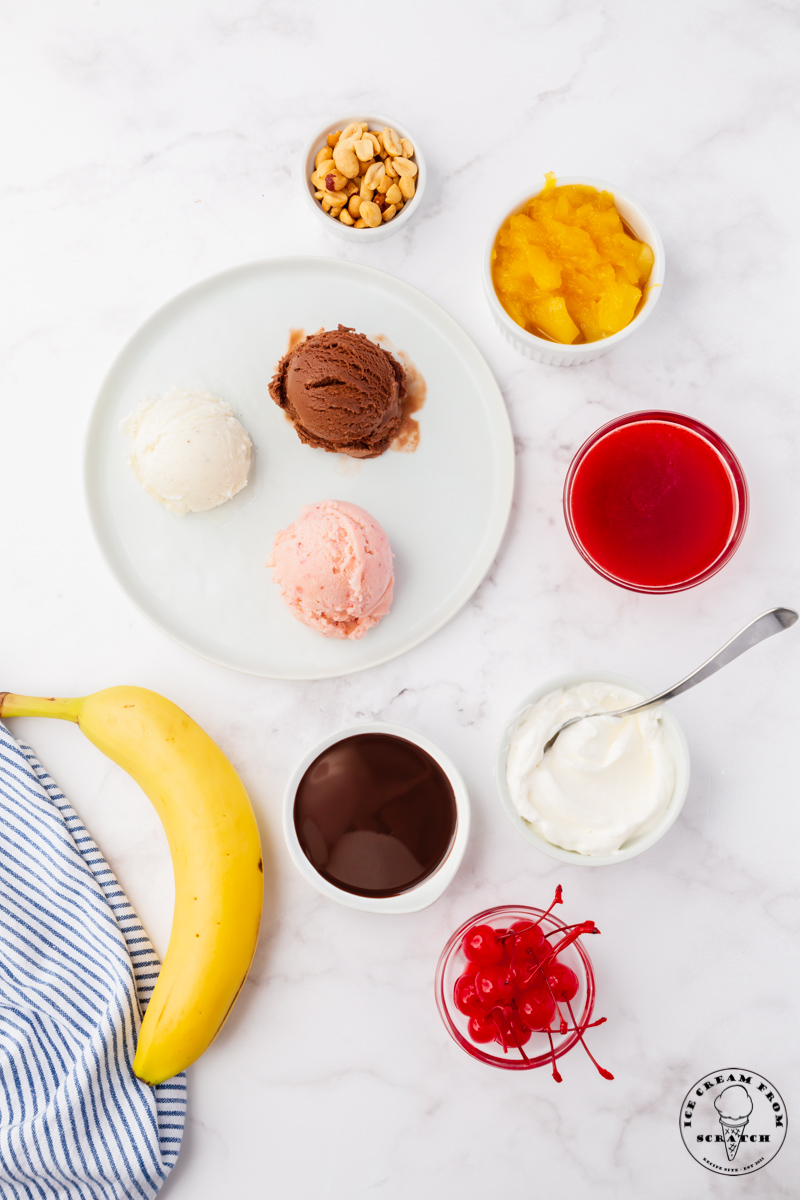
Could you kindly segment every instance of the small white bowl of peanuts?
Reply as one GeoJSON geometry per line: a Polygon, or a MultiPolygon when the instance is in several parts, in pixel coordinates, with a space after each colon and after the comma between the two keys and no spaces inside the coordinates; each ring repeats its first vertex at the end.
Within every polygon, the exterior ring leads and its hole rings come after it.
{"type": "Polygon", "coordinates": [[[390,236],[405,224],[419,206],[426,181],[425,162],[418,145],[406,127],[379,115],[342,119],[327,125],[311,139],[301,160],[302,184],[309,203],[328,229],[350,241],[375,241],[390,236]]]}

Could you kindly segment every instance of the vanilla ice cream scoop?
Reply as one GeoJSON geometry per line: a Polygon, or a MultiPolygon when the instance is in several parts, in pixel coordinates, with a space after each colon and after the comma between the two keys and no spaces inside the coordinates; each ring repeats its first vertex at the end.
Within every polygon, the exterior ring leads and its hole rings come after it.
{"type": "Polygon", "coordinates": [[[252,457],[252,441],[227,402],[204,390],[191,391],[176,387],[161,396],[148,398],[120,426],[131,443],[129,461],[143,488],[171,511],[180,514],[210,510],[226,502],[246,486],[252,457]]]}

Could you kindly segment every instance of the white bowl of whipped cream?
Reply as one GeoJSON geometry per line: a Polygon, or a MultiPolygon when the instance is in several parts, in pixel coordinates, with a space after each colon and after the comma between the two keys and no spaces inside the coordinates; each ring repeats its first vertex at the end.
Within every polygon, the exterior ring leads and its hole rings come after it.
{"type": "Polygon", "coordinates": [[[544,756],[544,745],[563,722],[581,714],[628,707],[653,694],[652,690],[625,676],[601,671],[564,674],[543,684],[526,697],[508,721],[497,749],[496,778],[502,802],[513,824],[525,838],[544,853],[563,862],[589,866],[609,865],[635,857],[658,841],[674,823],[685,802],[689,781],[689,752],[682,728],[666,706],[619,718],[600,716],[579,722],[564,731],[544,756]]]}

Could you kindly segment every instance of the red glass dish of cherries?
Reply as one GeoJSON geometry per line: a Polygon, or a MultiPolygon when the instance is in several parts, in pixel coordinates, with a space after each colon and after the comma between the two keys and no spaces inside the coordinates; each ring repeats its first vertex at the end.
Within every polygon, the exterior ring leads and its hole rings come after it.
{"type": "Polygon", "coordinates": [[[568,926],[552,914],[554,908],[564,902],[560,885],[548,910],[506,905],[481,912],[458,928],[447,943],[438,963],[435,986],[437,1005],[445,1024],[455,1041],[474,1058],[499,1068],[525,1070],[550,1065],[555,1081],[562,1082],[556,1061],[580,1042],[604,1080],[614,1076],[598,1064],[585,1042],[586,1031],[605,1022],[605,1017],[592,1021],[595,993],[593,967],[580,939],[600,932],[591,920],[568,926]]]}

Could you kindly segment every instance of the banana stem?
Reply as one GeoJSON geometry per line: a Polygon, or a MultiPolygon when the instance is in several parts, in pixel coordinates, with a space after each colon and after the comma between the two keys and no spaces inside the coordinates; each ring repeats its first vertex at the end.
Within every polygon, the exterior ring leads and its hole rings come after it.
{"type": "Polygon", "coordinates": [[[23,716],[44,716],[64,719],[78,723],[81,699],[49,698],[30,697],[7,692],[0,692],[0,718],[23,716]]]}

